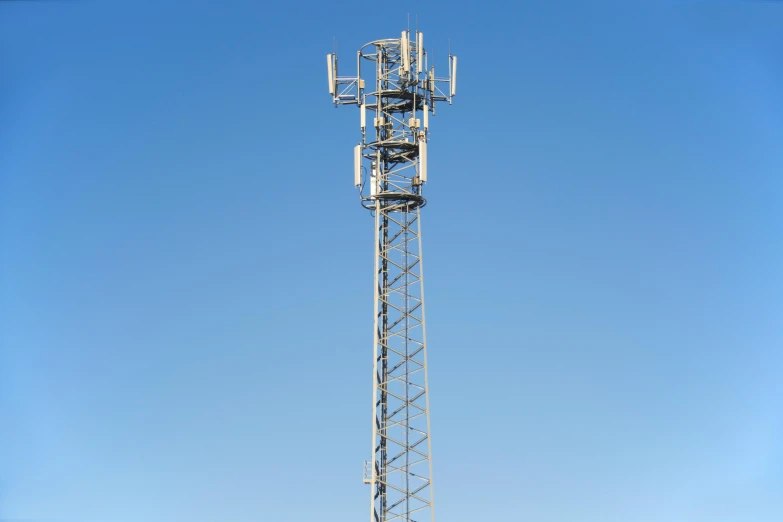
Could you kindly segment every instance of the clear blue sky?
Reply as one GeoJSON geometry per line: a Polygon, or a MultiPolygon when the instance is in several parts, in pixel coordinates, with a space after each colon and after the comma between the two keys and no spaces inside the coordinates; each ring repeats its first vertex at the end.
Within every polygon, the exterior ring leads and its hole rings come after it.
{"type": "MultiPolygon", "coordinates": [[[[372,221],[352,188],[352,147],[358,140],[358,112],[329,105],[324,58],[338,38],[342,72],[349,73],[356,48],[372,39],[398,36],[414,6],[360,2],[149,2],[0,2],[0,517],[62,522],[249,522],[279,520],[366,521],[370,493],[361,482],[363,460],[369,459],[372,327],[372,221]]],[[[424,214],[435,482],[439,521],[622,522],[780,522],[783,518],[783,153],[783,4],[774,2],[540,2],[497,3],[425,2],[417,13],[430,51],[444,67],[448,37],[461,65],[457,100],[431,120],[429,201],[424,214]]]]}

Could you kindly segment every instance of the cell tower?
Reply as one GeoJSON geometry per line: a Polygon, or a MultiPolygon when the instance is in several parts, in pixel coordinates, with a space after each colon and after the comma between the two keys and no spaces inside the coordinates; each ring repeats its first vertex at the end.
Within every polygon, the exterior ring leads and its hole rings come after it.
{"type": "Polygon", "coordinates": [[[406,30],[397,38],[372,41],[357,51],[357,77],[339,77],[336,53],[327,55],[329,90],[335,105],[357,105],[360,111],[361,141],[354,149],[354,181],[359,190],[362,205],[371,211],[375,220],[375,312],[372,408],[372,459],[365,463],[365,482],[371,485],[370,522],[434,520],[433,492],[421,236],[421,209],[427,203],[422,193],[427,180],[427,150],[429,115],[434,115],[437,101],[451,104],[456,91],[457,58],[449,54],[447,78],[436,77],[434,67],[429,67],[421,32],[406,30]],[[366,90],[361,68],[364,61],[370,62],[374,71],[375,88],[366,90]],[[373,120],[368,129],[368,110],[373,120]]]}

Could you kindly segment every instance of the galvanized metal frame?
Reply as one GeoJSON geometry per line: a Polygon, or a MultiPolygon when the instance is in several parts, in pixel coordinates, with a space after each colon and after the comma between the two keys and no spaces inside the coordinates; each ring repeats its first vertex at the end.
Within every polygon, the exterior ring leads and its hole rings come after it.
{"type": "Polygon", "coordinates": [[[439,78],[428,68],[422,33],[404,31],[400,38],[379,40],[368,43],[357,53],[357,77],[338,77],[336,55],[328,55],[330,91],[335,105],[355,104],[361,109],[362,139],[357,147],[355,171],[362,204],[375,215],[375,311],[372,408],[373,412],[371,460],[366,468],[365,482],[371,484],[370,521],[377,522],[434,520],[432,457],[421,241],[421,209],[427,203],[422,193],[426,180],[426,150],[429,114],[434,114],[436,102],[451,102],[455,92],[456,57],[449,55],[449,78],[439,78]],[[374,89],[366,93],[361,71],[362,60],[374,63],[374,89]],[[439,86],[448,82],[447,94],[439,86]],[[375,114],[370,121],[365,110],[375,114]]]}

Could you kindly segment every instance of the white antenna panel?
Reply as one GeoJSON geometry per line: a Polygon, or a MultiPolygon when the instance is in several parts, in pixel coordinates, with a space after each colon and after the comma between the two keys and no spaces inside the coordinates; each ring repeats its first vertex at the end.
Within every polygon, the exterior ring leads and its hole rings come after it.
{"type": "Polygon", "coordinates": [[[452,63],[451,86],[451,96],[455,96],[456,92],[457,67],[457,56],[452,56],[452,63]]]}
{"type": "Polygon", "coordinates": [[[401,44],[402,66],[402,73],[406,75],[410,70],[410,55],[409,42],[408,31],[403,31],[401,37],[401,44]]]}
{"type": "Polygon", "coordinates": [[[378,190],[377,182],[378,184],[378,178],[376,170],[376,166],[373,161],[371,172],[370,181],[370,196],[374,198],[378,190]]]}
{"type": "Polygon", "coordinates": [[[417,32],[417,74],[421,74],[423,67],[423,32],[417,32]]]}
{"type": "Polygon", "coordinates": [[[425,104],[423,107],[423,115],[424,129],[427,130],[428,128],[429,111],[429,107],[425,104]]]}
{"type": "Polygon", "coordinates": [[[334,59],[334,54],[329,53],[327,56],[328,80],[329,84],[329,93],[334,95],[335,91],[335,82],[334,59]]]}
{"type": "Polygon", "coordinates": [[[355,186],[361,186],[361,174],[362,152],[362,145],[360,144],[355,146],[354,153],[354,174],[355,186]]]}
{"type": "Polygon", "coordinates": [[[365,105],[362,105],[360,111],[361,114],[360,119],[360,126],[363,130],[366,126],[366,109],[365,105]]]}
{"type": "Polygon", "coordinates": [[[424,139],[419,142],[419,178],[422,183],[427,183],[427,143],[424,139]]]}

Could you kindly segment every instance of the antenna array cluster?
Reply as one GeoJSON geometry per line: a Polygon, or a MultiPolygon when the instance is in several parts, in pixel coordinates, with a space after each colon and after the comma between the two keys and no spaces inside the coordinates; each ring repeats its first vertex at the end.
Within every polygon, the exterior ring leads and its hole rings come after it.
{"type": "Polygon", "coordinates": [[[406,200],[424,202],[421,192],[421,185],[427,182],[427,142],[430,114],[434,115],[437,102],[451,103],[456,93],[457,56],[448,55],[448,77],[436,77],[435,67],[429,65],[422,32],[405,30],[399,39],[376,40],[365,45],[357,52],[357,75],[353,77],[339,76],[337,53],[327,54],[328,86],[334,105],[357,105],[360,110],[361,141],[354,149],[354,183],[360,190],[364,207],[374,209],[374,201],[381,199],[392,200],[401,197],[406,200]],[[374,89],[368,90],[362,75],[362,62],[370,62],[374,89]]]}

